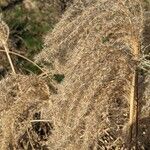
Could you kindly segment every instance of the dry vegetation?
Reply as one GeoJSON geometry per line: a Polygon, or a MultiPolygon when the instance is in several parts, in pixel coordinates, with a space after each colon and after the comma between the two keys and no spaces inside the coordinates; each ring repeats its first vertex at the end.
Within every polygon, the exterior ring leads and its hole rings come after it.
{"type": "Polygon", "coordinates": [[[1,81],[0,101],[1,101],[0,107],[1,117],[1,137],[2,135],[1,142],[1,149],[5,150],[6,149],[11,149],[15,147],[18,149],[22,149],[20,148],[26,149],[27,146],[31,147],[32,143],[26,143],[25,139],[23,139],[23,135],[25,137],[27,133],[25,132],[31,132],[29,128],[33,124],[30,122],[34,119],[33,116],[41,107],[44,103],[48,102],[49,94],[50,94],[47,85],[43,81],[36,77],[32,76],[28,76],[14,75],[16,76],[11,76],[6,78],[5,80],[1,81]]]}
{"type": "Polygon", "coordinates": [[[24,75],[16,74],[15,68],[12,61],[13,56],[7,45],[9,31],[6,25],[2,22],[1,37],[1,52],[5,52],[12,70],[13,74],[8,75],[0,81],[0,145],[2,150],[9,150],[13,149],[22,150],[75,150],[79,149],[84,150],[117,150],[134,149],[147,150],[150,146],[150,80],[149,71],[150,67],[149,62],[149,40],[150,36],[148,32],[150,29],[149,23],[150,21],[148,12],[144,12],[143,4],[137,0],[110,0],[85,0],[63,1],[53,1],[59,4],[64,2],[70,2],[65,7],[63,16],[55,26],[52,32],[48,33],[45,38],[43,50],[35,58],[35,63],[25,57],[26,60],[35,65],[39,64],[39,68],[43,72],[39,75],[24,75]]]}

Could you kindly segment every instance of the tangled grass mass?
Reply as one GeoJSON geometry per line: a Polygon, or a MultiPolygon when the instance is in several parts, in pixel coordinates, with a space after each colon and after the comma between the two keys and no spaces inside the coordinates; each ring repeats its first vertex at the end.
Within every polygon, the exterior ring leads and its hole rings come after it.
{"type": "Polygon", "coordinates": [[[5,150],[103,150],[148,150],[150,147],[150,61],[150,41],[150,23],[149,2],[137,0],[65,0],[52,1],[58,9],[62,13],[61,17],[56,16],[58,20],[53,27],[44,37],[44,44],[42,50],[37,52],[32,61],[22,54],[12,51],[9,45],[9,28],[2,20],[0,30],[0,44],[1,48],[0,53],[5,56],[10,66],[10,70],[5,77],[2,77],[0,84],[0,149],[5,150]],[[39,69],[41,73],[35,74],[25,74],[17,69],[13,59],[17,57],[21,57],[39,69]]]}

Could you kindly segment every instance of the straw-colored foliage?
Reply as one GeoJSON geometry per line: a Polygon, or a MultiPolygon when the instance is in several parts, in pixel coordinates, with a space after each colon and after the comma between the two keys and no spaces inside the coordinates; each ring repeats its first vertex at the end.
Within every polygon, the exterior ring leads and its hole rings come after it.
{"type": "Polygon", "coordinates": [[[1,141],[0,145],[2,150],[8,149],[12,147],[20,149],[21,149],[21,147],[19,148],[19,138],[25,134],[25,133],[31,125],[30,121],[34,119],[33,118],[34,113],[39,111],[41,107],[44,103],[48,102],[49,95],[49,91],[48,87],[45,82],[34,76],[33,76],[14,75],[2,80],[0,84],[1,89],[0,92],[0,110],[1,118],[0,122],[1,126],[1,141]]]}
{"type": "MultiPolygon", "coordinates": [[[[53,83],[55,88],[51,85],[49,80],[46,82],[35,76],[26,76],[16,75],[10,76],[0,82],[0,92],[1,136],[1,149],[6,150],[10,147],[18,149],[39,149],[62,150],[109,150],[130,149],[137,146],[141,149],[147,148],[149,144],[149,129],[148,125],[149,119],[149,89],[147,88],[140,102],[135,101],[135,94],[139,83],[133,82],[136,78],[135,74],[139,65],[139,61],[141,57],[144,25],[143,14],[141,3],[137,0],[74,0],[73,4],[66,10],[60,21],[55,27],[53,31],[46,36],[44,50],[34,59],[49,71],[51,75],[61,74],[65,77],[61,83],[53,83]],[[133,126],[132,134],[134,134],[137,123],[136,114],[137,116],[137,103],[139,108],[138,113],[138,119],[139,127],[138,138],[133,136],[133,140],[129,138],[130,126],[133,126]],[[43,133],[39,132],[39,124],[34,127],[32,123],[41,122],[44,127],[44,141],[43,138],[43,133]],[[37,112],[40,112],[41,116],[34,119],[37,112]],[[129,123],[129,117],[132,118],[129,123]]],[[[145,82],[150,79],[147,75],[145,82]]],[[[144,88],[140,88],[142,93],[144,88]]]]}
{"type": "MultiPolygon", "coordinates": [[[[61,21],[56,26],[52,33],[48,34],[45,40],[45,49],[36,57],[36,61],[40,62],[43,64],[52,64],[51,68],[48,66],[52,73],[56,74],[58,73],[66,75],[64,81],[59,88],[59,93],[53,103],[53,105],[55,128],[53,135],[50,140],[50,149],[98,149],[113,149],[122,148],[124,143],[122,139],[124,135],[124,130],[128,130],[126,126],[128,123],[130,102],[135,93],[133,79],[134,81],[134,71],[138,64],[137,60],[139,57],[140,53],[143,24],[143,20],[142,9],[138,1],[124,1],[126,0],[116,1],[101,0],[94,1],[76,1],[65,13],[61,21]]],[[[131,112],[135,113],[134,107],[131,107],[131,112]]],[[[131,124],[135,121],[132,117],[131,124]]]]}

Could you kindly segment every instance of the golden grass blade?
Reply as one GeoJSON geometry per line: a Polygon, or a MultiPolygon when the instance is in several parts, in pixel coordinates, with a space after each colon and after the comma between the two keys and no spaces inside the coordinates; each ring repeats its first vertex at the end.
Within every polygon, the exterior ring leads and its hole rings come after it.
{"type": "MultiPolygon", "coordinates": [[[[15,52],[9,51],[8,50],[8,55],[11,54],[18,56],[26,60],[34,65],[40,70],[42,71],[40,72],[45,72],[41,67],[31,60],[24,56],[15,52]]],[[[0,50],[0,52],[7,52],[4,50],[0,50]]],[[[10,56],[9,55],[9,57],[10,57],[10,56]]]]}
{"type": "Polygon", "coordinates": [[[11,58],[9,54],[9,50],[6,43],[4,41],[3,44],[7,57],[11,67],[13,74],[16,74],[16,72],[11,58]]]}

